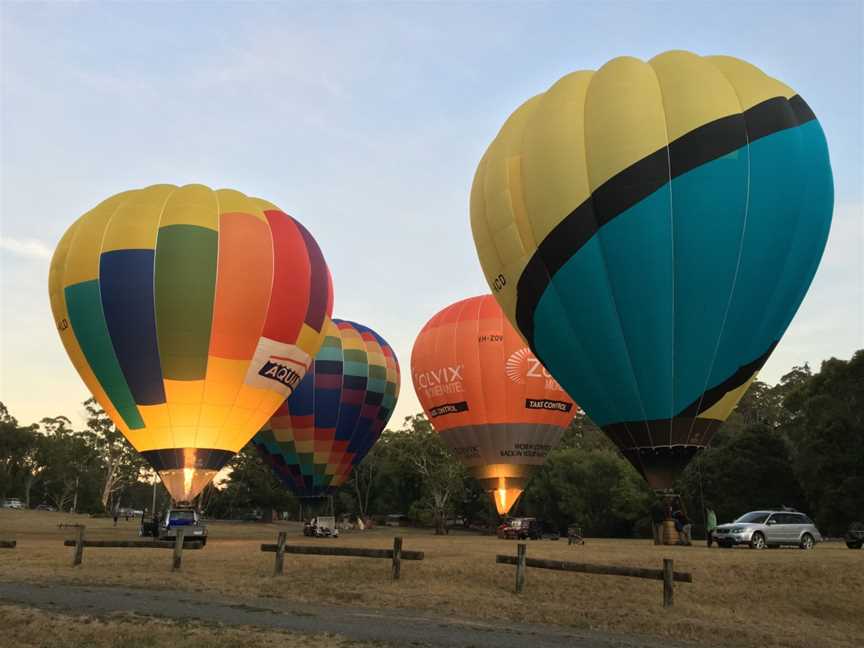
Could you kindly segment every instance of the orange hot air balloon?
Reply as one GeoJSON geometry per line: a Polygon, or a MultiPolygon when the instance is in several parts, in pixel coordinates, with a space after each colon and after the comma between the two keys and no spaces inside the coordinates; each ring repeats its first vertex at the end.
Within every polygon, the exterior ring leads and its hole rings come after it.
{"type": "Polygon", "coordinates": [[[489,294],[459,301],[436,314],[422,329],[413,348],[411,365],[414,388],[427,415],[442,439],[494,499],[499,514],[505,515],[516,502],[532,472],[558,444],[561,436],[577,410],[572,400],[539,362],[506,318],[496,300],[489,294]]]}

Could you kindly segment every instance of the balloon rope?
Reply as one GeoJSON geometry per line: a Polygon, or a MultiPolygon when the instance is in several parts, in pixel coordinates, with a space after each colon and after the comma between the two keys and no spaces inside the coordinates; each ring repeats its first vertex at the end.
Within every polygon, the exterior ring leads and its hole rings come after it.
{"type": "Polygon", "coordinates": [[[700,496],[701,509],[702,511],[703,525],[706,529],[707,534],[707,519],[705,505],[704,501],[704,497],[701,462],[702,464],[702,452],[699,452],[699,456],[697,460],[697,468],[699,480],[700,496]]]}

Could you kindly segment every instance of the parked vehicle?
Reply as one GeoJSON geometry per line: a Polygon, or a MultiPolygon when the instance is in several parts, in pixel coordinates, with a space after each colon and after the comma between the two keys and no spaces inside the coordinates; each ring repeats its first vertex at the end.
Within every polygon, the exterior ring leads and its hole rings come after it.
{"type": "Polygon", "coordinates": [[[497,528],[497,536],[502,539],[528,539],[535,540],[544,538],[544,527],[543,523],[535,518],[528,517],[507,519],[497,528]]]}
{"type": "Polygon", "coordinates": [[[386,516],[385,521],[386,526],[394,527],[398,527],[411,526],[412,521],[410,517],[406,515],[399,513],[391,514],[386,516]]]}
{"type": "Polygon", "coordinates": [[[138,530],[138,535],[142,537],[149,537],[158,538],[159,522],[158,517],[142,515],[138,530]]]}
{"type": "Polygon", "coordinates": [[[57,510],[56,508],[48,504],[44,503],[37,505],[36,510],[43,511],[52,512],[56,512],[57,510]]]}
{"type": "Polygon", "coordinates": [[[853,549],[861,549],[864,545],[864,522],[853,522],[850,526],[845,535],[845,541],[848,548],[853,549]]]}
{"type": "Polygon", "coordinates": [[[206,545],[208,533],[207,526],[203,523],[197,510],[187,507],[174,507],[167,510],[163,516],[156,519],[152,518],[148,519],[143,516],[139,529],[139,536],[151,536],[163,540],[174,541],[177,536],[177,529],[184,528],[184,542],[201,542],[202,545],[206,545]]]}
{"type": "Polygon", "coordinates": [[[728,548],[738,545],[747,545],[754,549],[772,548],[787,545],[797,546],[803,549],[810,549],[823,540],[821,534],[811,519],[802,513],[789,510],[764,510],[750,512],[740,517],[732,523],[719,525],[713,532],[713,537],[720,547],[728,548]]]}
{"type": "Polygon", "coordinates": [[[16,509],[23,509],[24,505],[20,499],[15,498],[11,498],[3,501],[3,508],[16,509]]]}
{"type": "Polygon", "coordinates": [[[336,524],[336,520],[334,516],[317,516],[306,522],[303,530],[304,536],[315,537],[331,537],[336,538],[340,534],[336,524]]]}

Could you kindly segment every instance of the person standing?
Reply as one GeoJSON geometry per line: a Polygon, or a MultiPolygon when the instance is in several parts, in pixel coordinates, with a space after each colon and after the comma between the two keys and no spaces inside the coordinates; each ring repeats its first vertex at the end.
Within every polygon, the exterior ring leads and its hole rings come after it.
{"type": "Polygon", "coordinates": [[[709,505],[706,509],[706,521],[707,543],[707,547],[711,548],[713,544],[713,533],[717,526],[717,519],[715,511],[709,505]]]}
{"type": "Polygon", "coordinates": [[[681,545],[690,546],[691,542],[690,536],[692,526],[689,519],[684,511],[683,506],[672,514],[675,521],[676,530],[679,532],[679,539],[677,543],[681,545]]]}

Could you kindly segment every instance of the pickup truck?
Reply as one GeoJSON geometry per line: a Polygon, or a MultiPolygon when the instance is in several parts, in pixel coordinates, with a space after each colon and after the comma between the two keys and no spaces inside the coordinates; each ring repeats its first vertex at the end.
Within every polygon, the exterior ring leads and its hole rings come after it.
{"type": "Polygon", "coordinates": [[[184,542],[201,542],[202,546],[207,544],[208,528],[201,520],[200,515],[196,509],[185,507],[174,507],[168,509],[163,515],[158,518],[158,522],[154,519],[147,519],[142,516],[142,520],[139,530],[139,536],[151,536],[160,540],[174,540],[177,535],[177,529],[182,527],[184,531],[184,542]]]}

